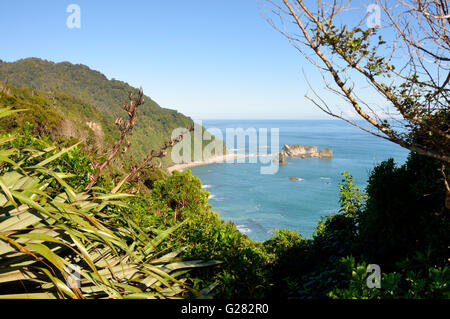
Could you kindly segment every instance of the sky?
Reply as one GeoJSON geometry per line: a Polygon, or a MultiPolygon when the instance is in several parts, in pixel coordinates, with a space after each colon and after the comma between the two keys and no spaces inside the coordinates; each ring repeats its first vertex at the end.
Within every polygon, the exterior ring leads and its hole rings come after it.
{"type": "MultiPolygon", "coordinates": [[[[10,62],[29,57],[37,57],[56,62],[68,61],[75,64],[83,64],[112,78],[126,82],[136,87],[142,86],[145,93],[163,107],[177,110],[195,119],[320,119],[329,118],[303,96],[309,91],[305,73],[313,87],[324,87],[321,76],[284,37],[272,28],[261,16],[257,0],[235,0],[109,1],[65,0],[32,1],[17,0],[0,2],[0,29],[2,33],[0,47],[0,59],[10,62]],[[66,21],[72,12],[65,11],[71,3],[80,7],[80,28],[69,28],[66,21]]],[[[324,93],[324,98],[337,100],[331,93],[324,93]]]]}

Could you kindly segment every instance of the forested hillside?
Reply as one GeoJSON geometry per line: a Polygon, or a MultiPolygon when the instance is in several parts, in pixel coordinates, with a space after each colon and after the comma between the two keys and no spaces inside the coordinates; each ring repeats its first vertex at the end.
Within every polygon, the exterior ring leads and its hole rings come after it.
{"type": "MultiPolygon", "coordinates": [[[[13,93],[5,106],[13,106],[17,107],[30,106],[28,102],[47,105],[45,112],[49,114],[59,114],[71,123],[65,122],[64,128],[71,127],[65,133],[79,133],[74,136],[78,138],[94,133],[103,140],[111,142],[120,135],[114,123],[117,117],[123,117],[122,103],[130,92],[137,92],[137,89],[124,82],[113,79],[109,80],[101,73],[81,64],[74,65],[68,62],[56,63],[36,58],[27,58],[11,63],[0,61],[0,80],[5,84],[20,88],[29,88],[37,90],[18,91],[13,89],[13,93]],[[91,127],[92,133],[86,130],[86,126],[91,127]],[[24,99],[32,99],[23,104],[24,99]]],[[[148,96],[144,96],[145,102],[139,109],[139,120],[133,135],[130,139],[132,146],[129,153],[131,157],[139,159],[158,147],[169,138],[173,129],[180,127],[190,127],[193,123],[192,119],[174,110],[162,108],[148,96]]],[[[170,155],[166,163],[170,161],[170,155]]],[[[38,123],[43,123],[41,119],[38,123]]]]}

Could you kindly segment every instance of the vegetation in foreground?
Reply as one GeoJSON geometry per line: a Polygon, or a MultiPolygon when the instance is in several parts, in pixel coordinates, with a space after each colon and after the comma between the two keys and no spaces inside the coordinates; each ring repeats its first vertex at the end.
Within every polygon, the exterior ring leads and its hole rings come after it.
{"type": "MultiPolygon", "coordinates": [[[[340,211],[320,222],[312,239],[303,238],[297,231],[279,230],[267,241],[258,243],[241,234],[232,223],[221,220],[208,203],[208,193],[201,188],[201,182],[187,170],[182,173],[176,171],[171,175],[152,173],[148,181],[150,191],[131,195],[127,193],[112,193],[113,184],[110,179],[101,177],[90,193],[83,192],[93,171],[90,160],[75,146],[62,148],[50,139],[33,137],[30,131],[1,135],[0,140],[0,291],[3,298],[171,298],[175,297],[262,298],[449,298],[448,236],[449,230],[448,211],[445,207],[445,190],[441,184],[438,161],[412,153],[405,165],[398,168],[391,159],[374,168],[364,192],[354,185],[351,175],[344,174],[340,189],[340,211]],[[368,289],[366,282],[368,264],[379,264],[382,270],[381,289],[368,289]],[[68,284],[71,264],[80,267],[80,288],[68,284]]],[[[4,115],[15,111],[2,109],[4,115]]],[[[126,191],[132,185],[124,185],[126,191]]]]}
{"type": "MultiPolygon", "coordinates": [[[[0,137],[0,298],[172,298],[186,295],[201,296],[201,292],[194,292],[186,282],[185,272],[192,268],[210,266],[216,262],[197,260],[181,261],[178,257],[180,250],[159,249],[160,244],[181,224],[171,228],[140,227],[130,216],[130,210],[126,200],[134,195],[126,193],[113,193],[98,185],[89,193],[83,191],[89,180],[89,176],[93,171],[89,159],[80,152],[76,145],[60,150],[56,144],[47,139],[38,139],[26,133],[18,135],[4,135],[0,137]]],[[[17,111],[0,108],[0,117],[17,111]]]]}
{"type": "Polygon", "coordinates": [[[340,210],[319,222],[313,238],[308,239],[293,231],[279,230],[267,241],[258,243],[239,233],[233,224],[220,219],[207,202],[208,194],[190,171],[168,175],[150,163],[155,157],[170,163],[163,151],[175,141],[164,142],[175,127],[190,127],[192,120],[174,111],[161,108],[147,96],[147,105],[140,110],[141,122],[132,138],[116,118],[123,110],[115,103],[134,89],[127,84],[104,76],[81,65],[54,63],[33,58],[10,63],[0,62],[0,108],[0,119],[0,298],[180,298],[185,297],[248,298],[449,298],[449,243],[450,175],[449,113],[448,24],[448,4],[444,1],[413,1],[390,8],[387,2],[375,1],[388,18],[383,26],[364,27],[364,19],[356,19],[352,25],[339,22],[353,1],[315,2],[298,0],[294,7],[289,0],[265,1],[276,20],[294,29],[277,28],[269,14],[266,20],[284,34],[309,61],[320,69],[327,88],[339,95],[370,127],[365,129],[320,98],[310,100],[325,112],[410,150],[411,154],[406,164],[398,166],[390,159],[373,168],[366,190],[356,188],[350,174],[344,172],[340,190],[340,210]],[[378,116],[371,101],[360,100],[365,78],[375,91],[403,120],[381,110],[385,116],[378,116]],[[369,289],[367,269],[370,264],[380,265],[382,273],[380,288],[369,289]],[[117,162],[116,154],[129,148],[124,137],[130,137],[133,150],[117,162]],[[391,31],[397,45],[383,39],[380,30],[391,31]],[[80,274],[80,286],[74,284],[70,273],[80,274]],[[138,179],[122,178],[127,171],[138,179]],[[112,164],[105,171],[100,163],[112,164]]]}
{"type": "Polygon", "coordinates": [[[177,225],[180,220],[189,219],[186,225],[178,230],[167,243],[178,247],[188,245],[182,256],[186,258],[213,258],[223,262],[217,267],[192,271],[189,275],[196,288],[216,282],[216,297],[225,298],[372,298],[448,298],[450,274],[448,265],[449,211],[445,207],[445,190],[440,182],[439,162],[412,153],[405,165],[397,167],[391,159],[374,168],[365,191],[360,190],[354,185],[352,176],[345,172],[340,187],[340,211],[323,219],[318,225],[312,239],[303,238],[298,232],[287,230],[277,230],[270,239],[262,243],[254,242],[238,232],[232,223],[223,221],[211,211],[207,201],[207,192],[202,190],[200,181],[188,171],[178,173],[156,182],[151,194],[154,214],[143,213],[142,225],[162,224],[177,225]],[[378,264],[382,269],[381,289],[368,289],[366,282],[368,276],[367,269],[368,264],[378,264]]]}

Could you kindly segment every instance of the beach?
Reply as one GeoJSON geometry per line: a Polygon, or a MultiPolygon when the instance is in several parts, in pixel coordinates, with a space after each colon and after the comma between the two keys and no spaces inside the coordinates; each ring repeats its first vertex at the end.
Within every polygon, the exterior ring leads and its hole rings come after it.
{"type": "Polygon", "coordinates": [[[188,163],[175,164],[170,166],[166,169],[170,172],[177,170],[181,171],[187,168],[204,165],[216,163],[222,163],[227,162],[229,163],[239,158],[247,157],[250,155],[248,154],[226,154],[224,155],[218,156],[214,156],[204,160],[200,161],[195,161],[188,163]]]}

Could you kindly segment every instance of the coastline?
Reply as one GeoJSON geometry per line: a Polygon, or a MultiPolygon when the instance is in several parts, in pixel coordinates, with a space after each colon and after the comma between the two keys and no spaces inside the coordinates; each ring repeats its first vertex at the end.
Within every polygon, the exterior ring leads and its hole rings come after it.
{"type": "Polygon", "coordinates": [[[225,154],[227,155],[218,156],[214,156],[204,160],[200,161],[196,161],[188,163],[176,164],[169,166],[167,169],[170,173],[175,170],[179,170],[180,171],[191,167],[200,166],[217,163],[222,163],[234,160],[239,158],[243,158],[251,156],[248,154],[225,154]]]}

